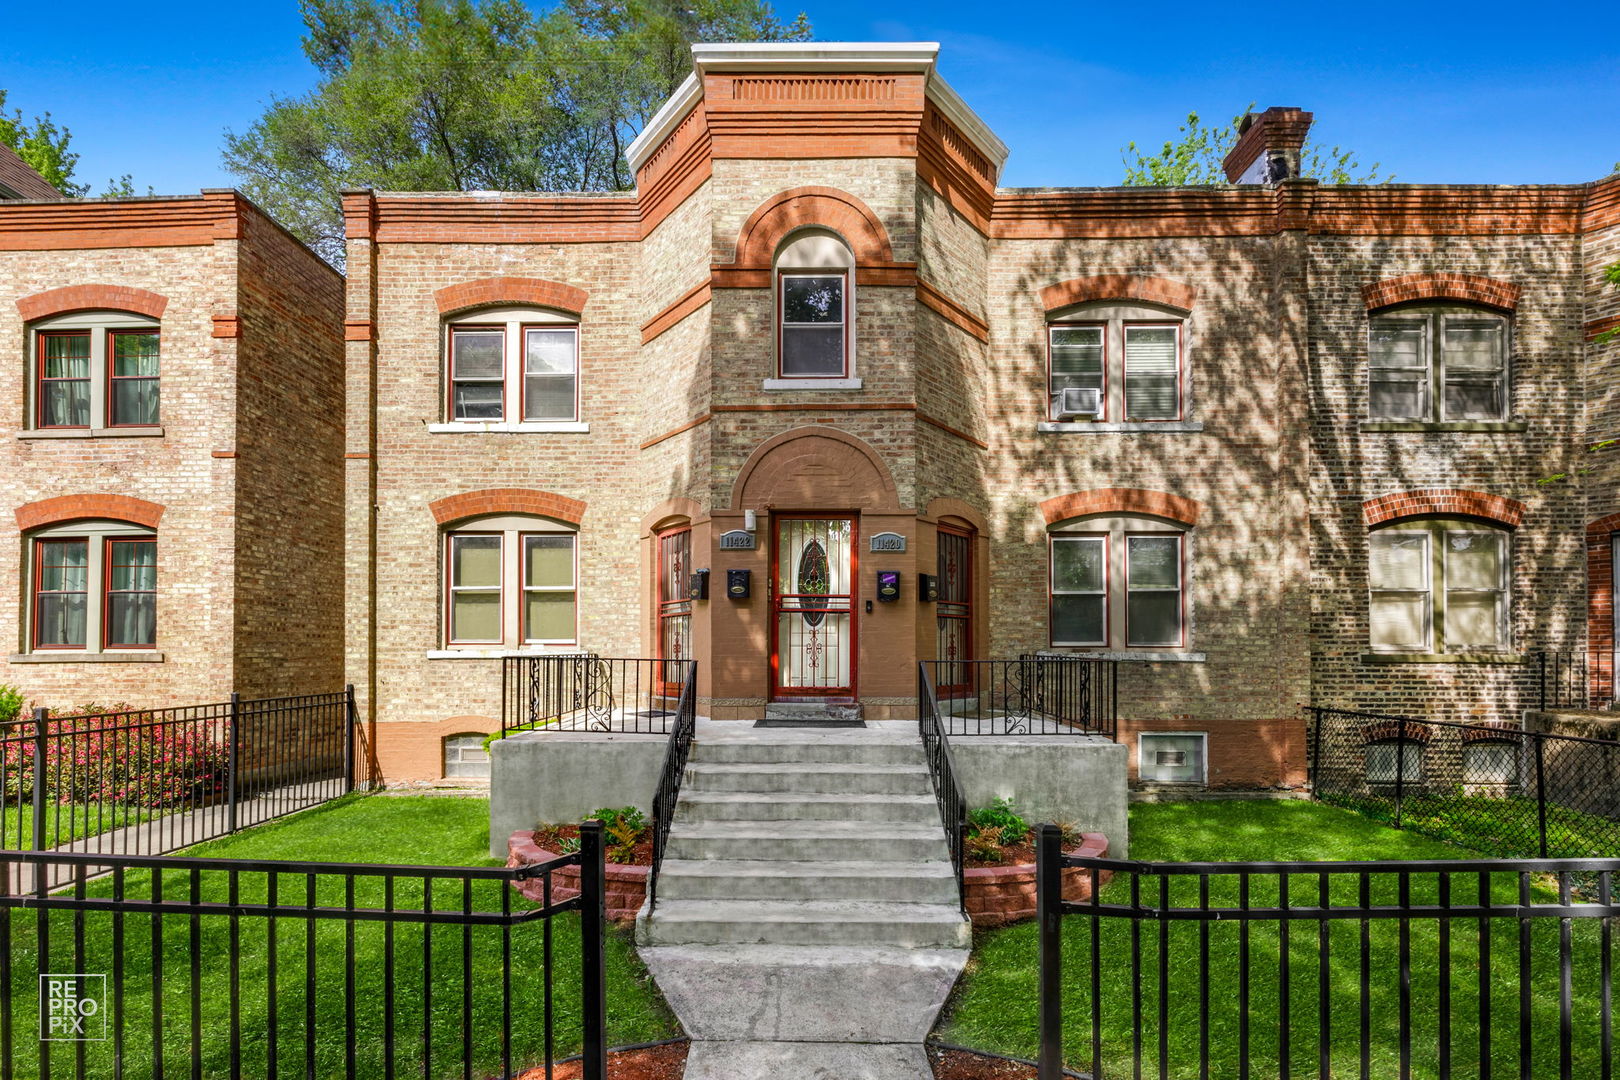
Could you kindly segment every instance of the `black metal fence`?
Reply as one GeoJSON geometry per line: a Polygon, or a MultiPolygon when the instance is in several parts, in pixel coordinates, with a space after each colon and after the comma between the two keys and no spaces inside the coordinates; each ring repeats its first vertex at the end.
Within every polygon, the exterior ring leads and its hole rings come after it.
{"type": "Polygon", "coordinates": [[[919,727],[932,784],[950,850],[961,906],[966,911],[964,867],[968,807],[962,786],[956,774],[954,758],[949,745],[946,718],[942,716],[930,669],[930,662],[920,662],[918,683],[919,727]]]}
{"type": "Polygon", "coordinates": [[[1016,660],[924,661],[937,694],[942,720],[951,736],[1006,735],[1100,735],[1112,738],[1116,735],[1118,703],[1117,662],[1047,654],[1027,654],[1016,660]]]}
{"type": "Polygon", "coordinates": [[[1464,724],[1314,707],[1307,709],[1310,782],[1315,798],[1394,825],[1507,857],[1563,858],[1620,857],[1620,742],[1529,731],[1503,724],[1464,724]]]}
{"type": "Polygon", "coordinates": [[[653,824],[653,853],[648,885],[650,901],[656,903],[658,878],[678,802],[681,783],[695,733],[696,709],[696,664],[694,660],[688,679],[684,683],[658,785],[652,800],[653,824]]]}
{"type": "Polygon", "coordinates": [[[1121,1076],[1270,1078],[1313,1077],[1543,1078],[1613,1080],[1613,922],[1620,914],[1612,889],[1620,860],[1155,864],[1064,856],[1057,828],[1043,824],[1037,834],[1040,1080],[1058,1080],[1068,1062],[1095,1080],[1121,1076]],[[1090,901],[1063,901],[1060,873],[1067,867],[1091,877],[1090,901]]]}
{"type": "Polygon", "coordinates": [[[1543,651],[1535,654],[1537,658],[1538,699],[1540,710],[1563,708],[1585,709],[1590,706],[1591,692],[1588,683],[1588,661],[1585,653],[1562,653],[1543,651]]]}
{"type": "Polygon", "coordinates": [[[695,679],[695,660],[604,658],[589,653],[551,656],[506,656],[502,666],[502,734],[518,731],[601,731],[668,734],[676,718],[684,686],[695,679]]]}
{"type": "MultiPolygon", "coordinates": [[[[356,786],[358,754],[353,687],[337,693],[262,699],[232,698],[218,704],[54,717],[42,709],[3,730],[0,744],[0,848],[154,855],[176,850],[342,795],[356,786]]],[[[362,767],[359,783],[370,785],[371,771],[362,767]]]]}
{"type": "Polygon", "coordinates": [[[581,851],[537,866],[518,868],[430,867],[0,852],[1,880],[12,880],[12,865],[67,872],[68,890],[0,893],[0,1078],[196,1078],[513,1077],[534,1066],[550,1071],[558,1056],[582,1050],[584,1080],[604,1079],[604,873],[600,823],[581,825],[581,851]],[[581,891],[569,900],[553,901],[552,877],[560,868],[578,865],[581,891]],[[539,904],[513,894],[518,881],[539,882],[539,904]]]}

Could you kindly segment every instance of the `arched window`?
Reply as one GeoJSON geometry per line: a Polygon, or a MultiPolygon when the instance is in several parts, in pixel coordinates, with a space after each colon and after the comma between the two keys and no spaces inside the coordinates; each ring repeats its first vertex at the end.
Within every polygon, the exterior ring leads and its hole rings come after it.
{"type": "Polygon", "coordinates": [[[578,328],[576,317],[532,306],[480,309],[455,316],[446,323],[446,419],[454,423],[573,423],[579,421],[578,328]]]}
{"type": "Polygon", "coordinates": [[[521,515],[500,515],[461,521],[445,535],[445,639],[447,646],[516,647],[527,645],[570,645],[577,642],[577,535],[572,526],[544,518],[521,515]]]}
{"type": "Polygon", "coordinates": [[[775,264],[778,376],[781,380],[846,380],[855,377],[853,256],[847,243],[829,230],[813,228],[794,233],[779,250],[775,264]]]}
{"type": "Polygon", "coordinates": [[[1048,325],[1048,421],[1177,421],[1187,412],[1184,372],[1184,313],[1168,307],[1138,303],[1100,302],[1067,309],[1048,325]]]}
{"type": "Polygon", "coordinates": [[[1418,654],[1451,654],[1504,651],[1509,647],[1509,585],[1511,574],[1510,532],[1474,519],[1437,517],[1404,520],[1372,531],[1368,536],[1370,645],[1374,652],[1418,654]]]}
{"type": "Polygon", "coordinates": [[[91,654],[154,649],[157,641],[157,539],[153,529],[111,520],[86,520],[42,529],[28,535],[28,641],[33,652],[70,652],[91,654]]]}
{"type": "Polygon", "coordinates": [[[40,430],[85,430],[151,428],[160,424],[159,391],[160,330],[157,319],[125,312],[92,311],[73,313],[40,320],[30,327],[31,379],[30,427],[40,430]]]}
{"type": "Polygon", "coordinates": [[[1376,421],[1444,422],[1449,421],[1501,421],[1510,418],[1509,349],[1511,323],[1507,317],[1490,309],[1453,304],[1420,304],[1387,309],[1369,316],[1369,418],[1376,421]]]}
{"type": "Polygon", "coordinates": [[[1187,647],[1187,582],[1189,529],[1180,523],[1145,516],[1095,515],[1064,523],[1050,532],[1050,643],[1054,646],[1109,648],[1181,649],[1187,647]]]}

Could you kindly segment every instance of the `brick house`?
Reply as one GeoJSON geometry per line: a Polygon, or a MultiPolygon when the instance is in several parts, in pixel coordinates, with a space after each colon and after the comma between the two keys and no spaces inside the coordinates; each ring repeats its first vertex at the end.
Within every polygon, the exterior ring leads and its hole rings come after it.
{"type": "Polygon", "coordinates": [[[251,697],[342,686],[339,579],[342,543],[342,278],[241,195],[217,190],[188,197],[0,202],[0,398],[9,403],[0,463],[0,494],[11,539],[0,546],[0,577],[14,592],[0,610],[5,659],[0,678],[40,704],[64,706],[90,701],[161,705],[222,701],[233,689],[251,697]]]}
{"type": "MultiPolygon", "coordinates": [[[[1302,703],[1334,704],[1449,718],[1514,719],[1538,692],[1538,652],[1585,656],[1592,702],[1614,696],[1613,570],[1620,450],[1585,451],[1620,428],[1619,346],[1593,341],[1620,313],[1601,267],[1620,259],[1620,178],[1585,185],[1327,187],[1296,177],[1311,114],[1274,108],[1253,119],[1227,162],[1231,188],[999,188],[1005,146],[936,73],[934,45],[697,45],[694,72],[629,149],[637,189],[616,194],[346,192],[346,313],[335,312],[336,281],[238,197],[0,206],[12,360],[4,389],[21,421],[5,486],[21,525],[3,572],[18,584],[7,627],[20,644],[9,681],[64,694],[81,670],[29,644],[40,530],[90,509],[27,510],[54,498],[121,494],[165,507],[159,532],[183,528],[188,553],[159,540],[158,622],[197,637],[162,640],[164,684],[137,664],[97,696],[196,698],[230,685],[353,684],[387,779],[442,776],[448,740],[499,726],[502,655],[572,653],[698,659],[700,712],[745,721],[777,702],[859,703],[869,718],[915,715],[915,660],[1057,654],[1120,659],[1120,733],[1138,778],[1232,787],[1293,786],[1304,780],[1302,703]],[[34,352],[65,310],[29,300],[89,282],[162,294],[165,385],[189,357],[213,393],[182,437],[165,388],[163,438],[37,438],[34,352]],[[264,381],[233,378],[256,333],[298,315],[307,349],[257,358],[264,381]],[[344,384],[327,346],[342,321],[344,384]],[[234,617],[203,599],[235,588],[234,617]],[[283,298],[248,310],[259,283],[283,298]],[[1581,467],[1578,483],[1538,482],[1581,467]]],[[[101,297],[141,329],[144,309],[101,297]]]]}

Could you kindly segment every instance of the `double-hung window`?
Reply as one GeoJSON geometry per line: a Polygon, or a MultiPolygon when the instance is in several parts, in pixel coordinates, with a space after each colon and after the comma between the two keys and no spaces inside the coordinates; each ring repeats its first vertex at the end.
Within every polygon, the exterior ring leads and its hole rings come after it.
{"type": "Polygon", "coordinates": [[[1377,653],[1448,654],[1506,650],[1509,639],[1510,534],[1465,521],[1437,519],[1406,522],[1369,533],[1370,646],[1377,653]]]}
{"type": "Polygon", "coordinates": [[[784,273],[779,275],[780,319],[780,374],[782,378],[843,378],[847,373],[845,275],[825,273],[784,273]]]}
{"type": "Polygon", "coordinates": [[[1465,421],[1501,421],[1509,418],[1509,319],[1485,310],[1455,307],[1428,306],[1398,309],[1369,319],[1369,415],[1372,420],[1428,422],[1465,421]]]}
{"type": "Polygon", "coordinates": [[[540,423],[573,422],[579,420],[579,328],[561,316],[536,309],[485,311],[466,316],[447,326],[447,420],[457,423],[540,423]]]}
{"type": "Polygon", "coordinates": [[[1185,417],[1184,322],[1178,317],[1133,305],[1101,304],[1074,310],[1048,326],[1047,421],[1081,422],[1102,421],[1143,422],[1178,421],[1185,417]]]}
{"type": "Polygon", "coordinates": [[[153,649],[156,644],[157,586],[157,537],[126,524],[111,522],[83,522],[32,535],[30,542],[32,587],[28,612],[31,648],[36,651],[76,651],[90,653],[153,649]]]}
{"type": "Polygon", "coordinates": [[[94,312],[58,317],[36,324],[33,330],[33,403],[30,426],[39,430],[75,429],[152,428],[160,424],[160,329],[152,319],[120,313],[94,312]]]}
{"type": "Polygon", "coordinates": [[[1185,533],[1152,518],[1113,517],[1088,519],[1050,535],[1050,597],[1049,636],[1051,645],[1103,648],[1177,649],[1186,647],[1185,533]]]}
{"type": "Polygon", "coordinates": [[[577,535],[544,519],[515,515],[477,520],[445,535],[445,639],[448,646],[506,646],[566,644],[577,642],[577,535]]]}

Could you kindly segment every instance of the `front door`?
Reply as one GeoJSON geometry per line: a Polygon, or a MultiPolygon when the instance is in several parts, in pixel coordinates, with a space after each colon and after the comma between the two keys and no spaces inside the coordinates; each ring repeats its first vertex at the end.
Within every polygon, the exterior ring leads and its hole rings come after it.
{"type": "Polygon", "coordinates": [[[936,621],[937,625],[937,692],[942,696],[961,696],[971,692],[972,667],[966,662],[973,660],[972,577],[972,538],[968,534],[941,527],[938,532],[936,621]]]}
{"type": "Polygon", "coordinates": [[[855,686],[856,521],[848,516],[782,516],[774,520],[772,600],[773,642],[773,695],[776,699],[853,697],[855,686]]]}

